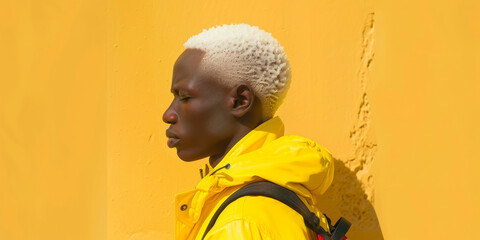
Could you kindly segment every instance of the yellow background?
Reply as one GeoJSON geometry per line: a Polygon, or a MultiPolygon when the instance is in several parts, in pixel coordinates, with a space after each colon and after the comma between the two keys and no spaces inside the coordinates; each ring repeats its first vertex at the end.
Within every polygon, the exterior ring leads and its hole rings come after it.
{"type": "Polygon", "coordinates": [[[198,169],[203,162],[185,163],[178,159],[174,149],[166,148],[165,125],[160,118],[173,97],[169,92],[173,64],[188,37],[214,25],[245,22],[271,32],[285,48],[292,65],[292,85],[285,101],[277,113],[286,124],[286,133],[309,137],[330,150],[336,159],[337,175],[334,184],[322,201],[325,211],[335,219],[342,215],[354,219],[356,224],[349,234],[350,239],[385,239],[389,240],[466,238],[480,239],[476,226],[480,212],[479,164],[480,106],[480,25],[478,1],[325,1],[107,1],[24,1],[1,0],[0,16],[0,239],[116,239],[136,240],[173,239],[174,194],[193,188],[200,177],[198,169]]]}

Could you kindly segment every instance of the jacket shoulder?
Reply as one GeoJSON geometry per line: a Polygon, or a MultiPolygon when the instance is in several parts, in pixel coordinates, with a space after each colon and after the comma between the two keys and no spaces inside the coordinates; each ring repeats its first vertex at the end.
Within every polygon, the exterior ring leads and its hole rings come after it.
{"type": "Polygon", "coordinates": [[[331,155],[331,152],[326,148],[322,146],[315,141],[309,138],[296,135],[287,135],[280,137],[272,142],[272,143],[282,145],[287,144],[295,146],[302,146],[307,148],[311,148],[328,155],[331,155]]]}

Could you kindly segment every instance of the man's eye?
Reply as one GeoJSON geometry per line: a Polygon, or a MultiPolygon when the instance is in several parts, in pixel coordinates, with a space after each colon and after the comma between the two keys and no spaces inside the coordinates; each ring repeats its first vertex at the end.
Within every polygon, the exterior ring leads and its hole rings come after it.
{"type": "Polygon", "coordinates": [[[179,100],[182,101],[186,101],[191,97],[179,97],[179,100]]]}

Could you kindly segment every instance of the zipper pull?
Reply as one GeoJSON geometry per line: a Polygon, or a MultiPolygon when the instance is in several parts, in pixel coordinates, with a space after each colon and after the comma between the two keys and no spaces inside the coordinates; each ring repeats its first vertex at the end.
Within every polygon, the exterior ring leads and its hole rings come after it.
{"type": "Polygon", "coordinates": [[[212,173],[211,175],[210,173],[210,176],[216,173],[218,171],[224,168],[227,169],[231,168],[230,167],[230,163],[229,163],[224,166],[219,168],[213,172],[212,173]]]}

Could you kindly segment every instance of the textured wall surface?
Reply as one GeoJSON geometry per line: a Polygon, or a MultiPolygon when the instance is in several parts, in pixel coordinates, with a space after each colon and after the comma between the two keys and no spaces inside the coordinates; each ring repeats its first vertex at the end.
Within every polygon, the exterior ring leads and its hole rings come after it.
{"type": "Polygon", "coordinates": [[[277,113],[285,123],[286,133],[308,137],[330,150],[335,158],[335,180],[319,203],[319,207],[334,219],[344,215],[354,224],[349,234],[350,239],[388,240],[469,238],[480,239],[475,224],[480,213],[479,163],[480,109],[480,25],[478,1],[346,1],[216,1],[142,1],[110,0],[106,2],[49,0],[40,2],[3,0],[0,10],[0,167],[0,239],[87,239],[140,240],[174,239],[174,194],[192,189],[200,179],[198,168],[205,162],[185,163],[178,159],[174,149],[167,149],[162,114],[171,101],[170,84],[173,65],[188,37],[214,25],[243,22],[259,26],[274,35],[284,47],[292,65],[292,84],[284,103],[277,113]]]}
{"type": "Polygon", "coordinates": [[[366,89],[369,78],[369,73],[375,56],[374,47],[375,14],[373,12],[366,15],[361,35],[362,36],[359,48],[361,52],[360,56],[356,80],[360,82],[358,90],[360,97],[357,109],[355,113],[354,123],[349,133],[351,147],[351,151],[343,156],[335,158],[335,173],[334,180],[331,186],[324,195],[319,204],[328,215],[333,215],[337,218],[342,216],[351,221],[353,226],[350,233],[349,237],[368,239],[382,239],[381,231],[374,208],[374,177],[371,172],[371,168],[374,162],[377,146],[377,142],[372,133],[370,105],[368,95],[366,89]]]}

